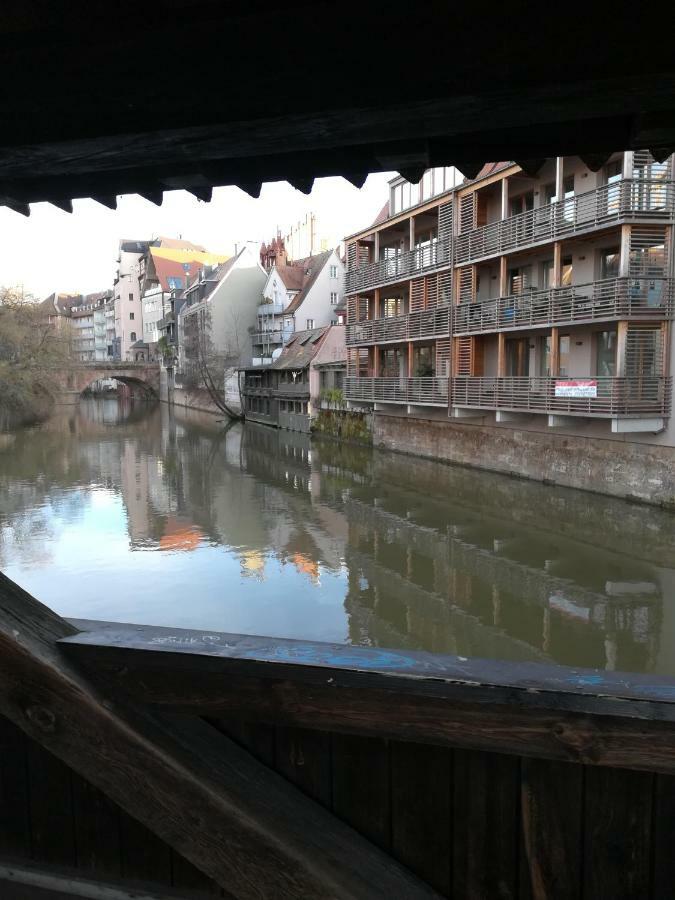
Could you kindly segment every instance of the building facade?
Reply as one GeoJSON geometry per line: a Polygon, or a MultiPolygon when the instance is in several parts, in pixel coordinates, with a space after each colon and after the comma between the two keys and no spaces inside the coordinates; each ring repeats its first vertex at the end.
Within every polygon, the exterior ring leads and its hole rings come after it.
{"type": "MultiPolygon", "coordinates": [[[[313,412],[311,404],[311,382],[310,373],[311,365],[333,329],[329,326],[297,332],[290,339],[276,360],[265,367],[255,366],[241,370],[242,392],[245,416],[247,420],[308,433],[313,412]]],[[[335,326],[340,332],[344,332],[343,326],[335,326]]]]}
{"type": "Polygon", "coordinates": [[[282,242],[272,256],[263,249],[260,258],[275,261],[269,271],[262,293],[262,302],[258,305],[256,326],[252,341],[252,358],[255,365],[269,365],[275,360],[296,331],[304,331],[338,323],[337,309],[342,301],[344,289],[344,265],[336,250],[329,250],[313,256],[289,262],[282,242]]]}
{"type": "Polygon", "coordinates": [[[113,357],[119,360],[132,359],[131,346],[142,339],[143,333],[140,274],[140,262],[147,252],[149,242],[122,239],[119,243],[119,249],[117,261],[118,266],[114,282],[115,337],[113,357]]]}
{"type": "Polygon", "coordinates": [[[576,157],[541,160],[521,166],[509,161],[486,165],[474,181],[459,180],[455,169],[427,170],[418,186],[397,178],[390,183],[390,202],[371,227],[346,239],[346,281],[348,369],[344,395],[351,401],[396,417],[465,421],[470,424],[631,440],[675,446],[675,429],[670,418],[673,297],[672,231],[675,220],[673,157],[659,162],[646,151],[616,153],[597,167],[576,157]]]}
{"type": "Polygon", "coordinates": [[[238,253],[220,266],[203,269],[186,289],[178,317],[178,369],[181,381],[185,386],[200,389],[206,374],[218,391],[225,382],[225,398],[235,408],[239,407],[238,369],[251,364],[251,334],[255,327],[256,313],[266,274],[259,261],[259,248],[245,245],[238,253]]]}

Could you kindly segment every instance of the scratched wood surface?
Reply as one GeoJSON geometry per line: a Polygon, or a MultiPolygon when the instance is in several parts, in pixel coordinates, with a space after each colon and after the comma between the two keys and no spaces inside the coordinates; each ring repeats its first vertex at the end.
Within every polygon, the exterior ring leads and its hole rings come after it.
{"type": "MultiPolygon", "coordinates": [[[[672,851],[675,778],[647,773],[525,758],[514,755],[462,750],[221,718],[208,724],[226,734],[317,802],[413,871],[443,897],[473,900],[604,900],[661,900],[672,887],[672,851]]],[[[45,753],[4,718],[0,721],[0,860],[9,858],[72,868],[74,864],[83,877],[98,877],[108,882],[180,890],[185,897],[226,896],[197,870],[69,769],[46,760],[45,753]],[[44,812],[32,818],[38,787],[44,812]],[[46,815],[51,800],[58,800],[60,809],[46,815]]]]}

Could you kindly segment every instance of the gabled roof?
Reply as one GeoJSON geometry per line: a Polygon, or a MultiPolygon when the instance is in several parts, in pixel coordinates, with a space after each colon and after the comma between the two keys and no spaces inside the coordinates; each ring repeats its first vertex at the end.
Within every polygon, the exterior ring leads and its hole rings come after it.
{"type": "Polygon", "coordinates": [[[305,269],[299,264],[279,264],[275,265],[276,271],[287,290],[294,291],[298,291],[302,289],[305,277],[305,269]]]}
{"type": "Polygon", "coordinates": [[[294,296],[289,305],[284,311],[285,314],[292,314],[299,308],[316,281],[317,278],[327,262],[335,251],[331,249],[302,260],[295,261],[293,265],[298,267],[303,274],[303,278],[302,285],[298,293],[294,296]]]}
{"type": "Polygon", "coordinates": [[[385,221],[389,218],[389,201],[387,201],[382,208],[376,217],[372,224],[374,226],[378,225],[385,221]]]}
{"type": "Polygon", "coordinates": [[[278,370],[302,369],[307,367],[318,351],[324,338],[331,326],[327,325],[320,328],[298,332],[297,331],[285,346],[277,360],[266,368],[278,370]]]}

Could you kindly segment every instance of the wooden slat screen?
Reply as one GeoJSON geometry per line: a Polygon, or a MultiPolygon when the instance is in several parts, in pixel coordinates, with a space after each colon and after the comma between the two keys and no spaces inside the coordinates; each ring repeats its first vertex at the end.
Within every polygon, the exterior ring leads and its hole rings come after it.
{"type": "Polygon", "coordinates": [[[652,226],[640,225],[631,227],[630,244],[629,273],[631,277],[646,277],[659,278],[668,276],[668,232],[665,226],[652,226]]]}
{"type": "Polygon", "coordinates": [[[453,367],[455,375],[472,375],[473,353],[473,346],[474,338],[470,337],[458,337],[454,339],[454,348],[453,367]]]}
{"type": "Polygon", "coordinates": [[[346,253],[347,259],[347,270],[354,270],[357,266],[357,246],[355,242],[354,242],[347,245],[346,253]]]}
{"type": "Polygon", "coordinates": [[[636,150],[633,154],[633,178],[638,179],[660,180],[672,177],[671,173],[673,156],[672,155],[662,162],[657,162],[652,155],[649,150],[636,150]]]}
{"type": "Polygon", "coordinates": [[[444,238],[451,238],[453,231],[453,223],[454,213],[453,208],[454,204],[452,199],[447,202],[440,205],[438,209],[438,233],[439,239],[444,238]]]}
{"type": "Polygon", "coordinates": [[[434,274],[426,277],[425,282],[426,301],[425,305],[427,309],[435,308],[438,304],[438,276],[434,274]]]}
{"type": "Polygon", "coordinates": [[[354,324],[357,322],[357,318],[359,298],[357,297],[349,297],[347,301],[347,324],[354,324]]]}
{"type": "Polygon", "coordinates": [[[629,377],[636,376],[659,376],[664,373],[665,355],[665,330],[659,325],[645,325],[629,323],[626,334],[625,375],[629,377]]]}
{"type": "Polygon", "coordinates": [[[452,269],[438,274],[438,305],[441,306],[451,305],[452,301],[452,288],[453,282],[452,269]]]}
{"type": "Polygon", "coordinates": [[[475,298],[475,274],[476,270],[475,266],[469,266],[458,269],[458,299],[459,303],[463,303],[472,302],[475,298]]]}
{"type": "Polygon", "coordinates": [[[348,348],[347,355],[347,375],[353,377],[369,377],[370,371],[369,348],[348,348]]]}
{"type": "Polygon", "coordinates": [[[410,295],[410,311],[413,312],[423,310],[425,302],[425,292],[424,279],[422,278],[411,280],[410,295]]]}
{"type": "Polygon", "coordinates": [[[476,209],[476,195],[474,193],[461,198],[460,203],[460,233],[464,233],[471,230],[476,227],[475,221],[476,209]]]}

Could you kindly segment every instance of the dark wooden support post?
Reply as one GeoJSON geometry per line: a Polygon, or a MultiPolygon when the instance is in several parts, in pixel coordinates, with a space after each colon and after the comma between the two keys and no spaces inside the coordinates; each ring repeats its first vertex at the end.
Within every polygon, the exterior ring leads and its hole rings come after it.
{"type": "Polygon", "coordinates": [[[310,900],[348,898],[434,897],[433,891],[217,731],[196,717],[181,722],[167,721],[134,704],[125,693],[95,689],[60,650],[58,641],[78,633],[76,628],[49,610],[4,576],[0,575],[0,713],[15,722],[20,728],[238,898],[306,898],[310,900]]]}

